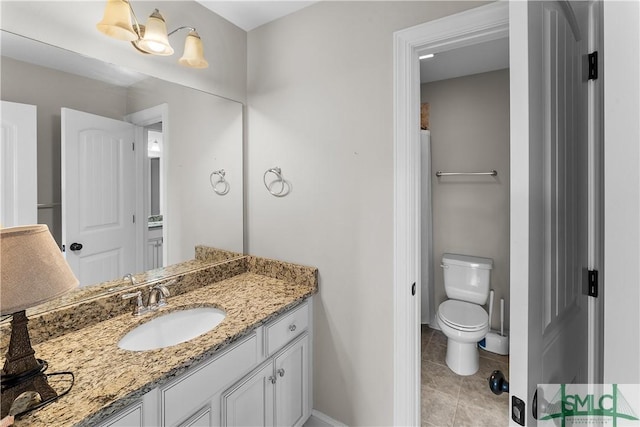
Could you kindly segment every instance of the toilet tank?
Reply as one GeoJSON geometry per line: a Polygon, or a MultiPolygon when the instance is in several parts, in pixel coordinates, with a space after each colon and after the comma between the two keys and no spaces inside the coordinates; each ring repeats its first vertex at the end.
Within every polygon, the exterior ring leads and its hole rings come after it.
{"type": "Polygon", "coordinates": [[[447,296],[451,299],[466,301],[477,304],[482,305],[486,303],[489,294],[490,286],[490,272],[492,268],[493,260],[489,258],[486,258],[464,255],[445,253],[442,258],[442,263],[444,278],[445,289],[447,296]]]}

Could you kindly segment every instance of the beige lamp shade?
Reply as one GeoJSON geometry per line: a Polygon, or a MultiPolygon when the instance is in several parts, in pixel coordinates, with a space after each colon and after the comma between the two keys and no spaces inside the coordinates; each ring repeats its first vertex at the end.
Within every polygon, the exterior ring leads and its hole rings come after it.
{"type": "Polygon", "coordinates": [[[103,19],[96,26],[99,31],[109,36],[120,40],[129,41],[133,41],[139,38],[132,26],[130,4],[125,0],[108,0],[106,7],[105,7],[103,19]]]}
{"type": "Polygon", "coordinates": [[[163,56],[168,56],[173,54],[174,52],[173,48],[169,44],[166,24],[164,19],[156,8],[150,16],[145,26],[145,30],[143,38],[137,42],[137,47],[142,50],[151,54],[163,56]]]}
{"type": "Polygon", "coordinates": [[[79,283],[50,233],[47,225],[31,225],[0,229],[0,314],[4,315],[15,313],[51,300],[77,287],[79,283]]]}
{"type": "Polygon", "coordinates": [[[179,63],[182,65],[194,68],[207,68],[209,64],[204,58],[203,47],[201,39],[196,31],[190,31],[186,38],[183,56],[179,59],[179,63]]]}

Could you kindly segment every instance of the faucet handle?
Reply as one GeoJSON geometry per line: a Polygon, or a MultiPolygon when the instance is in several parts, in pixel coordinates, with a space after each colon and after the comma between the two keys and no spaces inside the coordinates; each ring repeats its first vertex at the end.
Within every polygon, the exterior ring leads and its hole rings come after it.
{"type": "Polygon", "coordinates": [[[136,297],[137,298],[136,307],[134,308],[133,315],[135,316],[139,316],[146,313],[148,310],[144,305],[142,298],[142,293],[140,290],[138,291],[121,295],[122,300],[123,299],[128,299],[136,297]]]}

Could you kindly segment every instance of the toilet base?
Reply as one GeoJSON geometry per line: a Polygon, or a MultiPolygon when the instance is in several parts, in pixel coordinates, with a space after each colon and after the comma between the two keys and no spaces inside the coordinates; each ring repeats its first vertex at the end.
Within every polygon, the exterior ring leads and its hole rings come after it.
{"type": "Polygon", "coordinates": [[[460,342],[449,338],[447,343],[446,360],[447,366],[455,373],[462,376],[467,376],[475,374],[479,368],[479,354],[476,342],[470,343],[460,342]]]}

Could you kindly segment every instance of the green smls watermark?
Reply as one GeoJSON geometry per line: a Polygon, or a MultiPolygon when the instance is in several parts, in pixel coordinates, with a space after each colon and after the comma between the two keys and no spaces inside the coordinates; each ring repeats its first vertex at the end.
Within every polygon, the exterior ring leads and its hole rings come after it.
{"type": "Polygon", "coordinates": [[[551,425],[564,427],[581,425],[622,427],[631,426],[640,427],[640,420],[637,414],[640,410],[640,385],[596,384],[545,384],[538,387],[539,426],[551,425]],[[544,398],[549,395],[554,396],[548,400],[544,398]]]}

